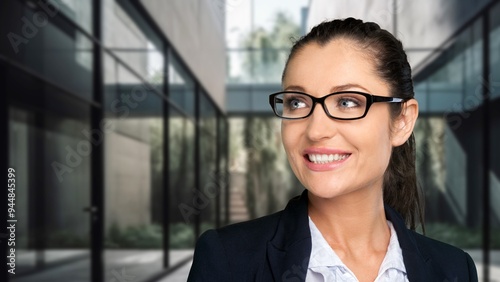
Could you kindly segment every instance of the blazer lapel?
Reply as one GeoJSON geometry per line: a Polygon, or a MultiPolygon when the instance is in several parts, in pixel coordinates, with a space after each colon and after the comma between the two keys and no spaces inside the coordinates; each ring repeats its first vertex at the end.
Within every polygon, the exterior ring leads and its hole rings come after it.
{"type": "Polygon", "coordinates": [[[275,281],[296,281],[297,277],[300,281],[304,281],[306,276],[311,248],[311,237],[309,227],[307,206],[308,204],[307,189],[301,195],[290,200],[282,215],[278,224],[276,232],[274,236],[267,244],[267,253],[268,261],[273,277],[275,281]]]}
{"type": "Polygon", "coordinates": [[[392,222],[397,234],[399,243],[402,250],[405,267],[407,272],[408,281],[431,281],[432,276],[428,271],[428,265],[430,259],[420,252],[412,232],[406,226],[402,217],[394,210],[390,206],[385,206],[386,218],[392,222]]]}
{"type": "MultiPolygon", "coordinates": [[[[273,238],[267,242],[267,256],[268,262],[274,281],[305,281],[307,272],[312,245],[308,217],[308,202],[307,189],[301,195],[290,200],[283,213],[278,224],[276,232],[273,238]]],[[[386,218],[392,222],[397,234],[399,243],[402,249],[407,275],[409,281],[431,281],[432,276],[428,271],[428,264],[431,260],[420,252],[413,235],[412,231],[408,230],[402,217],[394,210],[388,206],[385,206],[386,218]]]]}

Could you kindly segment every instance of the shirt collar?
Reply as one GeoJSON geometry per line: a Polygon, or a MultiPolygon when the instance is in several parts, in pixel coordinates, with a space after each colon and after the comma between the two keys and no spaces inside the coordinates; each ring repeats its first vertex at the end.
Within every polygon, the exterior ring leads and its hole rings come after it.
{"type": "MultiPolygon", "coordinates": [[[[311,234],[311,238],[312,246],[309,264],[309,269],[320,267],[341,267],[348,269],[338,256],[326,241],[310,217],[309,218],[309,226],[311,234]]],[[[402,272],[406,273],[401,247],[400,247],[397,235],[392,223],[387,219],[387,223],[390,229],[391,234],[387,252],[379,269],[379,275],[392,268],[396,269],[402,272]]]]}
{"type": "Polygon", "coordinates": [[[392,223],[387,219],[387,223],[390,229],[391,235],[386,255],[379,269],[379,275],[383,273],[389,269],[396,269],[406,274],[406,269],[404,263],[402,251],[398,239],[397,234],[392,223]]]}

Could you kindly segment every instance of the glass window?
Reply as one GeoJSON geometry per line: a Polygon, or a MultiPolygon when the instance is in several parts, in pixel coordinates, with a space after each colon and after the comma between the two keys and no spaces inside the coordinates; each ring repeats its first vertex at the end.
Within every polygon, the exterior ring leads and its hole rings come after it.
{"type": "Polygon", "coordinates": [[[103,9],[103,44],[119,58],[130,68],[134,71],[134,74],[155,87],[158,91],[163,91],[164,77],[164,63],[163,44],[161,40],[140,15],[129,1],[105,0],[102,5],[103,9]]]}
{"type": "Polygon", "coordinates": [[[21,13],[24,24],[16,17],[8,18],[13,21],[6,24],[13,28],[7,37],[11,43],[7,52],[11,59],[34,71],[45,79],[79,96],[89,100],[93,99],[92,85],[93,81],[93,45],[92,41],[76,28],[67,23],[67,19],[62,18],[62,13],[47,7],[42,1],[36,2],[40,4],[25,5],[22,1],[10,1],[8,9],[17,10],[21,13]]]}
{"type": "Polygon", "coordinates": [[[281,140],[281,119],[272,116],[267,117],[233,117],[229,118],[230,170],[231,187],[230,194],[231,201],[230,212],[230,221],[234,223],[267,215],[282,209],[291,198],[300,194],[304,189],[291,170],[281,140]]]}
{"type": "Polygon", "coordinates": [[[53,117],[30,112],[17,108],[10,109],[9,135],[10,141],[9,166],[16,170],[16,215],[18,222],[16,228],[16,275],[12,276],[12,281],[18,281],[18,277],[24,281],[38,281],[44,277],[53,280],[71,280],[75,274],[68,265],[74,266],[78,262],[79,279],[90,282],[90,230],[90,215],[84,211],[90,206],[90,144],[79,131],[88,130],[88,126],[78,121],[53,117]],[[67,265],[51,271],[51,265],[67,265]],[[20,276],[29,272],[29,276],[20,276]]]}
{"type": "Polygon", "coordinates": [[[288,57],[289,51],[288,49],[284,49],[266,48],[268,49],[244,50],[229,50],[227,55],[228,63],[228,70],[227,82],[231,84],[238,84],[251,83],[255,84],[270,83],[279,84],[281,83],[282,71],[288,57]]]}
{"type": "Polygon", "coordinates": [[[490,92],[490,96],[492,100],[497,100],[500,96],[500,39],[500,18],[497,16],[500,11],[500,5],[496,5],[490,12],[490,35],[489,33],[490,44],[489,48],[490,52],[490,73],[491,71],[490,80],[491,87],[490,92]]]}
{"type": "MultiPolygon", "coordinates": [[[[489,103],[490,131],[490,170],[489,174],[490,192],[490,209],[491,213],[490,218],[491,231],[490,235],[491,241],[489,242],[492,250],[489,255],[494,258],[500,249],[500,208],[498,204],[500,201],[500,159],[496,156],[500,156],[500,149],[498,145],[500,142],[500,114],[498,110],[500,107],[500,18],[496,15],[500,15],[500,4],[497,4],[490,12],[490,29],[489,34],[490,44],[489,48],[490,56],[490,86],[489,91],[490,99],[489,103]]],[[[498,270],[500,267],[500,261],[491,258],[490,273],[490,278],[495,277],[499,277],[498,270]]]]}
{"type": "Polygon", "coordinates": [[[428,76],[415,82],[416,94],[422,104],[421,115],[414,131],[417,143],[417,173],[425,193],[425,219],[426,235],[465,249],[470,253],[476,263],[481,263],[482,233],[481,225],[482,209],[482,197],[480,188],[484,180],[480,165],[483,161],[482,154],[477,151],[483,146],[482,128],[476,125],[483,123],[481,91],[476,90],[481,88],[483,46],[481,21],[479,19],[457,37],[453,44],[428,69],[428,76]]]}
{"type": "Polygon", "coordinates": [[[78,265],[79,274],[82,281],[90,281],[90,263],[89,259],[90,241],[89,232],[91,215],[84,210],[90,206],[90,165],[91,145],[85,134],[89,129],[90,117],[90,107],[78,99],[71,98],[44,81],[10,65],[0,62],[0,75],[4,78],[3,93],[9,97],[8,118],[8,166],[14,169],[16,177],[15,188],[16,200],[15,204],[16,226],[16,275],[11,277],[13,281],[40,281],[43,277],[48,280],[69,279],[74,275],[74,266],[78,265]]]}
{"type": "Polygon", "coordinates": [[[220,199],[219,201],[220,205],[219,211],[220,217],[220,221],[218,222],[222,225],[225,225],[229,223],[228,212],[228,199],[229,201],[228,192],[229,187],[228,178],[229,161],[228,158],[228,144],[229,140],[228,131],[228,125],[226,117],[219,113],[218,122],[219,126],[218,137],[218,144],[219,166],[219,172],[216,176],[218,183],[220,199]]]}
{"type": "Polygon", "coordinates": [[[254,83],[252,84],[269,83],[280,84],[282,72],[284,66],[294,39],[298,38],[305,32],[305,21],[303,9],[307,7],[307,1],[295,0],[284,3],[259,0],[253,0],[228,7],[227,14],[226,43],[229,49],[227,56],[228,63],[227,82],[233,84],[254,83]],[[252,11],[259,11],[258,14],[252,11]]]}
{"type": "Polygon", "coordinates": [[[168,72],[169,80],[169,97],[171,101],[188,115],[193,118],[195,117],[195,83],[192,77],[188,74],[187,70],[183,67],[176,56],[170,53],[169,60],[168,72]]]}
{"type": "Polygon", "coordinates": [[[195,126],[193,120],[187,117],[173,107],[169,107],[169,112],[169,173],[169,220],[170,236],[169,255],[170,265],[174,265],[193,253],[192,252],[196,240],[195,233],[195,228],[196,218],[203,207],[202,197],[199,197],[195,190],[195,126]]]}
{"type": "Polygon", "coordinates": [[[215,228],[216,220],[216,206],[220,192],[218,186],[217,171],[216,167],[217,141],[216,109],[205,93],[200,93],[200,131],[199,142],[200,146],[199,150],[200,154],[200,175],[198,176],[200,180],[200,184],[199,191],[206,197],[207,201],[206,206],[201,213],[201,232],[210,228],[215,228]]]}
{"type": "MultiPolygon", "coordinates": [[[[90,34],[93,34],[92,27],[92,17],[93,1],[67,0],[50,0],[49,2],[52,7],[48,6],[46,11],[54,10],[54,13],[62,13],[68,19],[73,21],[83,29],[90,34]]],[[[39,5],[43,5],[43,4],[39,2],[39,5]]]]}
{"type": "Polygon", "coordinates": [[[146,280],[163,269],[163,228],[162,223],[163,215],[162,202],[163,184],[165,172],[163,166],[163,99],[126,68],[107,54],[104,63],[113,65],[105,73],[105,91],[106,119],[104,168],[105,180],[105,274],[106,280],[117,279],[116,274],[132,273],[137,281],[146,280]]]}

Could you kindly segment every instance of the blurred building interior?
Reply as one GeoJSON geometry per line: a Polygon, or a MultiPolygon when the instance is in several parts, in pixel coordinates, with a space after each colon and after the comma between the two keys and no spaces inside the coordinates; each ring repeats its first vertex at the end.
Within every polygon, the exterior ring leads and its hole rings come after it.
{"type": "MultiPolygon", "coordinates": [[[[476,263],[481,281],[494,281],[500,277],[500,58],[500,0],[430,0],[374,0],[358,1],[300,0],[278,1],[250,0],[3,0],[0,12],[0,82],[2,95],[0,127],[5,138],[1,169],[14,168],[16,177],[16,274],[1,273],[1,281],[185,281],[197,237],[205,230],[262,216],[283,209],[288,200],[304,189],[290,170],[280,139],[280,120],[275,118],[268,104],[268,95],[280,90],[282,71],[293,41],[324,20],[350,16],[378,23],[402,40],[413,69],[415,94],[420,106],[420,115],[416,128],[418,176],[426,197],[426,235],[468,250],[476,263]]],[[[7,222],[7,211],[2,209],[0,220],[7,222]]]]}

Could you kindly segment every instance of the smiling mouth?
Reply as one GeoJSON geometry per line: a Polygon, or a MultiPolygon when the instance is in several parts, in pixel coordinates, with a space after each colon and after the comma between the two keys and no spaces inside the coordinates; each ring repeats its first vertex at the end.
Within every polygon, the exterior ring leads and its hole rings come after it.
{"type": "Polygon", "coordinates": [[[317,164],[325,164],[332,163],[344,160],[350,156],[350,154],[306,154],[305,157],[311,162],[317,164]]]}

